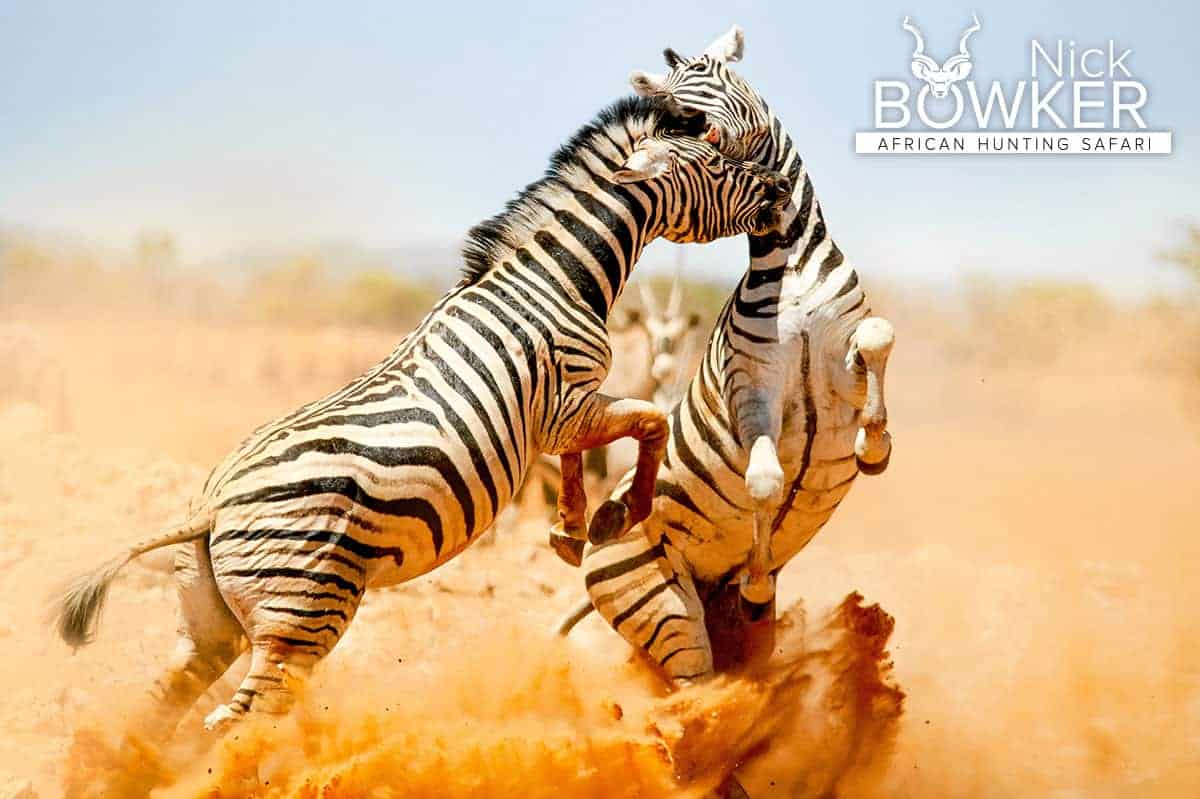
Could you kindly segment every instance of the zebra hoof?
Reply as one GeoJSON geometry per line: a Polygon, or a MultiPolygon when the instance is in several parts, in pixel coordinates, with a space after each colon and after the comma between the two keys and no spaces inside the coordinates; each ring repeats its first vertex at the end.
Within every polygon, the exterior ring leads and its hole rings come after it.
{"type": "Polygon", "coordinates": [[[739,595],[739,606],[742,617],[745,621],[753,624],[764,620],[773,613],[773,597],[764,602],[754,602],[743,595],[739,595]]]}
{"type": "Polygon", "coordinates": [[[857,465],[858,469],[863,473],[870,476],[878,475],[884,472],[887,468],[889,464],[892,451],[890,445],[886,454],[880,461],[874,463],[870,463],[856,456],[857,465]]]}
{"type": "Polygon", "coordinates": [[[203,724],[205,729],[210,732],[221,733],[227,729],[236,721],[240,718],[239,714],[234,711],[227,705],[220,705],[205,717],[203,724]]]}
{"type": "Polygon", "coordinates": [[[549,535],[549,543],[554,552],[565,562],[574,567],[579,567],[582,562],[582,558],[586,541],[552,532],[549,535]]]}
{"type": "Polygon", "coordinates": [[[739,591],[742,601],[752,606],[761,606],[768,605],[775,600],[776,583],[774,575],[766,574],[756,578],[752,578],[748,575],[743,575],[740,582],[739,591]]]}
{"type": "Polygon", "coordinates": [[[629,509],[624,503],[609,499],[600,505],[591,519],[588,532],[588,539],[594,545],[600,545],[614,540],[622,535],[628,529],[627,524],[630,513],[629,509]]]}
{"type": "Polygon", "coordinates": [[[889,463],[892,450],[892,438],[889,432],[885,430],[872,436],[866,428],[860,428],[857,434],[855,442],[855,451],[856,459],[859,470],[868,475],[877,475],[885,471],[889,463]]]}

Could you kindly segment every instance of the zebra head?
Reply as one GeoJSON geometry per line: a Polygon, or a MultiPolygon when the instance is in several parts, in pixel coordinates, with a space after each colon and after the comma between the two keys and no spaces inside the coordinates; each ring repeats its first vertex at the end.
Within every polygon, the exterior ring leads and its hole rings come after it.
{"type": "Polygon", "coordinates": [[[639,184],[662,199],[662,237],[677,243],[703,243],[744,233],[767,233],[777,225],[782,209],[790,199],[791,185],[787,177],[754,162],[727,157],[706,141],[692,134],[685,126],[677,130],[672,124],[669,129],[641,137],[620,167],[612,172],[611,179],[617,184],[639,184]]]}
{"type": "Polygon", "coordinates": [[[744,50],[744,32],[735,24],[697,57],[685,58],[669,47],[663,53],[670,72],[664,76],[635,70],[629,78],[634,89],[641,96],[662,98],[674,112],[690,116],[701,115],[706,125],[703,138],[731,157],[750,159],[758,152],[770,135],[770,120],[766,105],[750,85],[729,68],[727,64],[741,60],[744,50]]]}

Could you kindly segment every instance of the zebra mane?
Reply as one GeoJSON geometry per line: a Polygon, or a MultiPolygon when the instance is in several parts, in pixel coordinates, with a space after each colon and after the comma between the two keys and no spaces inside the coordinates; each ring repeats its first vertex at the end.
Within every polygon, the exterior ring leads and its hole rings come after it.
{"type": "MultiPolygon", "coordinates": [[[[572,187],[579,179],[572,173],[585,162],[580,152],[587,149],[594,138],[603,135],[610,126],[634,124],[654,130],[680,126],[684,121],[671,115],[664,102],[658,99],[629,96],[620,99],[600,111],[594,119],[582,127],[552,155],[545,175],[527,186],[505,205],[504,210],[474,226],[468,233],[462,249],[463,262],[463,285],[477,282],[502,258],[524,244],[528,237],[553,211],[542,198],[572,187]]],[[[614,142],[614,137],[608,137],[609,143],[614,142]]]]}

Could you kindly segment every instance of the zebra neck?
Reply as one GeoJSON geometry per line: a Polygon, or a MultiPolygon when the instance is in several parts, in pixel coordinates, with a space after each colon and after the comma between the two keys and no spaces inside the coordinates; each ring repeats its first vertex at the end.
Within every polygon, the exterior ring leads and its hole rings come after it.
{"type": "Polygon", "coordinates": [[[772,111],[769,115],[771,131],[755,160],[787,176],[794,186],[791,200],[782,212],[779,224],[769,233],[748,235],[751,260],[750,271],[768,273],[759,275],[760,280],[769,280],[772,274],[779,280],[785,268],[800,269],[828,242],[833,251],[838,251],[829,236],[811,180],[791,137],[772,111]]]}
{"type": "Polygon", "coordinates": [[[767,316],[774,315],[768,310],[781,300],[782,282],[787,274],[796,274],[800,278],[789,283],[788,300],[806,308],[823,301],[831,287],[838,298],[857,287],[858,278],[829,232],[810,177],[790,137],[773,115],[771,143],[761,163],[771,163],[775,169],[789,176],[794,186],[792,198],[783,211],[778,226],[769,233],[749,236],[750,265],[739,290],[740,298],[737,308],[758,308],[767,316]]]}
{"type": "Polygon", "coordinates": [[[803,170],[803,162],[793,141],[780,121],[772,111],[768,110],[770,134],[766,136],[758,150],[751,156],[753,160],[785,175],[792,181],[793,185],[798,185],[800,175],[803,170]]]}
{"type": "Polygon", "coordinates": [[[793,178],[796,182],[791,200],[782,212],[776,229],[764,234],[749,235],[750,271],[779,271],[784,269],[801,270],[815,257],[826,257],[835,252],[840,263],[841,254],[828,231],[819,202],[816,198],[811,179],[803,167],[797,167],[793,178]]]}
{"type": "Polygon", "coordinates": [[[641,252],[662,226],[656,207],[647,207],[634,201],[623,187],[604,188],[593,186],[586,190],[574,188],[569,195],[545,200],[546,217],[523,237],[523,241],[498,262],[500,266],[534,274],[578,305],[586,306],[604,323],[621,293],[641,252]]]}

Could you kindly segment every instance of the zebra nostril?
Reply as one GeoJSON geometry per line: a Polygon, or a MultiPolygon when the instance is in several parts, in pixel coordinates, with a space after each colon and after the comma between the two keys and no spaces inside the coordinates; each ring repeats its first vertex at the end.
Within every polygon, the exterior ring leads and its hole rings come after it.
{"type": "Polygon", "coordinates": [[[764,176],[765,190],[765,198],[768,203],[773,204],[777,204],[786,198],[791,195],[791,182],[785,176],[768,173],[764,176]]]}
{"type": "Polygon", "coordinates": [[[770,197],[773,203],[779,203],[792,195],[792,182],[781,175],[770,182],[770,197]]]}

